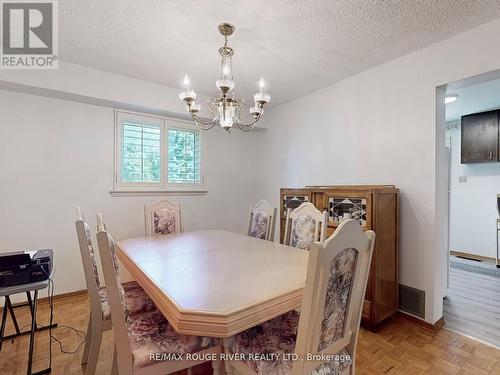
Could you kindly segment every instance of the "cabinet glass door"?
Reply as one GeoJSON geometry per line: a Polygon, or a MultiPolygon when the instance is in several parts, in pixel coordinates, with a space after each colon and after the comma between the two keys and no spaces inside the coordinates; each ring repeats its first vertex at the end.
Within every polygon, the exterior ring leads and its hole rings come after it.
{"type": "Polygon", "coordinates": [[[361,226],[366,227],[367,217],[367,201],[365,198],[353,197],[336,197],[330,196],[328,199],[329,221],[333,223],[340,223],[345,220],[352,219],[356,220],[361,226]]]}

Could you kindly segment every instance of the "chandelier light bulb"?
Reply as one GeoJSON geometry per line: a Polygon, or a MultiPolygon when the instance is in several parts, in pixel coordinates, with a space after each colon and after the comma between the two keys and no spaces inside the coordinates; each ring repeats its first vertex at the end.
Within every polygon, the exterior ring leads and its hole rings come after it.
{"type": "Polygon", "coordinates": [[[263,90],[265,86],[265,82],[263,78],[261,77],[259,81],[259,87],[261,92],[263,92],[263,90]]]}
{"type": "Polygon", "coordinates": [[[186,87],[186,91],[179,94],[179,98],[187,103],[188,103],[195,100],[196,98],[196,94],[190,87],[190,82],[189,78],[186,73],[183,80],[183,83],[186,87]]]}
{"type": "Polygon", "coordinates": [[[185,74],[183,81],[184,85],[187,89],[187,91],[189,91],[190,81],[190,80],[187,74],[185,74]]]}

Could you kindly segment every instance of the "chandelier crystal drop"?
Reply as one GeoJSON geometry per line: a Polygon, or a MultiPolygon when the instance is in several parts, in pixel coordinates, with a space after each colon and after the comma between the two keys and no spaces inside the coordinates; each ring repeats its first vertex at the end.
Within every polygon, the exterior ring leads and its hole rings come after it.
{"type": "Polygon", "coordinates": [[[246,123],[241,120],[241,116],[245,106],[245,101],[241,98],[234,97],[234,90],[235,84],[233,80],[232,67],[232,57],[234,54],[234,50],[228,46],[228,36],[232,35],[235,29],[234,26],[228,23],[223,23],[218,26],[219,33],[224,37],[225,43],[219,50],[221,58],[221,70],[220,77],[216,82],[216,86],[219,91],[219,97],[210,97],[207,101],[213,119],[209,121],[205,121],[198,116],[202,106],[196,102],[196,93],[191,87],[189,78],[185,74],[184,81],[185,90],[179,94],[179,98],[186,104],[186,108],[197,126],[204,130],[212,129],[218,122],[222,128],[229,132],[235,123],[242,131],[248,131],[252,130],[263,114],[264,105],[270,101],[270,94],[265,91],[265,81],[261,78],[259,82],[260,91],[254,95],[254,106],[249,109],[250,115],[254,118],[250,122],[246,123]]]}

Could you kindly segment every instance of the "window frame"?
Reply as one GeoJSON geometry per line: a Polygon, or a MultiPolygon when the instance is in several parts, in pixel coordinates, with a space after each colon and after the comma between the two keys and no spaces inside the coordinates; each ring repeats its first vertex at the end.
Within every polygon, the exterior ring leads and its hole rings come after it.
{"type": "Polygon", "coordinates": [[[204,160],[205,152],[204,132],[193,124],[185,120],[171,118],[142,113],[132,112],[121,110],[115,110],[114,143],[114,165],[113,188],[112,193],[118,193],[125,192],[138,193],[184,192],[205,192],[204,160]],[[160,130],[160,180],[158,183],[152,182],[122,182],[122,155],[123,147],[122,143],[123,135],[123,122],[127,120],[135,121],[141,124],[159,126],[160,130]],[[192,131],[196,131],[199,137],[200,155],[199,167],[200,173],[200,183],[187,183],[177,182],[173,183],[168,181],[168,129],[175,129],[192,131]]]}

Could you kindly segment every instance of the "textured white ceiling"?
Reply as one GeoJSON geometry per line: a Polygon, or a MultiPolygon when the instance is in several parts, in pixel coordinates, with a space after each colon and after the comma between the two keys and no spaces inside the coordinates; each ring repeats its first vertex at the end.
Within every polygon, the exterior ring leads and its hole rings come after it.
{"type": "Polygon", "coordinates": [[[222,39],[215,28],[220,22],[227,21],[236,25],[236,32],[230,39],[230,45],[236,49],[233,63],[237,94],[250,99],[261,76],[269,82],[273,104],[280,103],[320,88],[363,70],[418,49],[491,20],[500,17],[500,2],[484,0],[313,0],[307,1],[289,0],[60,0],[60,58],[66,61],[171,86],[180,86],[184,73],[190,74],[195,89],[201,93],[214,94],[219,64],[217,49],[222,45],[222,39]]]}

